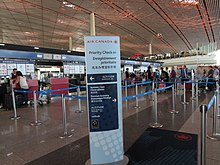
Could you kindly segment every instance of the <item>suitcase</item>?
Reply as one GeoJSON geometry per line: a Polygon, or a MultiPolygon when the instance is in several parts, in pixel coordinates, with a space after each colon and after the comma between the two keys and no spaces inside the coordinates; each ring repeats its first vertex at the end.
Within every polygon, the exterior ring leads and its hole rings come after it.
{"type": "Polygon", "coordinates": [[[21,95],[16,95],[15,97],[16,107],[19,108],[23,105],[23,96],[21,95]]]}
{"type": "Polygon", "coordinates": [[[167,86],[166,85],[165,82],[160,82],[159,87],[159,88],[163,88],[167,86]]]}
{"type": "Polygon", "coordinates": [[[191,90],[192,88],[192,83],[186,83],[185,86],[186,90],[191,90]]]}
{"type": "Polygon", "coordinates": [[[4,98],[3,106],[5,110],[12,110],[13,109],[13,105],[12,98],[11,94],[6,94],[5,93],[4,98]]]}

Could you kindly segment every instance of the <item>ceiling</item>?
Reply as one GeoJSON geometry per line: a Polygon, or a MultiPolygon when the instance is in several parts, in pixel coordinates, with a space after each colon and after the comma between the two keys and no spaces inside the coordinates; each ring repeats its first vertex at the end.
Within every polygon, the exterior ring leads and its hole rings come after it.
{"type": "Polygon", "coordinates": [[[101,36],[120,36],[121,40],[121,56],[130,56],[138,53],[145,56],[149,56],[149,44],[152,43],[152,54],[178,53],[182,51],[188,51],[196,47],[197,42],[200,45],[212,42],[217,42],[219,49],[220,31],[220,0],[64,0],[0,0],[0,42],[4,43],[62,49],[68,49],[69,45],[69,37],[72,36],[73,40],[73,50],[83,51],[84,45],[83,37],[90,35],[90,13],[95,12],[96,35],[101,36]]]}

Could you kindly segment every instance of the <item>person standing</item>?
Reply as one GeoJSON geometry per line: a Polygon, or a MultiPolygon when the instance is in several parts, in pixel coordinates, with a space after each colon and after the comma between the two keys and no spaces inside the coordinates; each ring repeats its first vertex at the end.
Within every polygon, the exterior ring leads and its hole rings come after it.
{"type": "Polygon", "coordinates": [[[175,82],[176,76],[176,71],[174,70],[174,66],[172,66],[171,69],[170,78],[171,82],[175,82]]]}
{"type": "MultiPolygon", "coordinates": [[[[146,81],[148,82],[153,81],[152,73],[151,68],[151,66],[148,66],[148,70],[146,72],[146,81]]],[[[152,83],[148,83],[147,85],[146,83],[146,90],[145,91],[147,92],[151,89],[152,83]]]]}
{"type": "Polygon", "coordinates": [[[186,66],[187,65],[184,65],[181,71],[181,78],[183,79],[187,79],[188,77],[188,70],[186,66]]]}
{"type": "Polygon", "coordinates": [[[16,76],[17,68],[14,68],[11,74],[11,79],[14,80],[16,79],[16,76]]]}
{"type": "Polygon", "coordinates": [[[219,80],[219,70],[217,66],[214,66],[214,70],[213,77],[216,82],[219,80]]]}
{"type": "Polygon", "coordinates": [[[12,88],[15,88],[15,83],[16,79],[17,75],[16,77],[17,69],[18,68],[14,68],[11,74],[10,79],[10,86],[11,84],[12,88]]]}
{"type": "Polygon", "coordinates": [[[212,83],[213,83],[213,77],[214,73],[213,66],[209,66],[209,70],[207,75],[207,79],[209,79],[206,81],[210,83],[206,85],[208,86],[207,87],[211,90],[213,90],[214,86],[212,83]]]}
{"type": "MultiPolygon", "coordinates": [[[[15,82],[19,87],[20,85],[20,90],[28,91],[29,88],[26,77],[24,76],[23,76],[22,72],[18,71],[17,71],[16,75],[17,77],[15,82]]],[[[27,105],[28,101],[28,93],[24,92],[23,94],[22,92],[23,100],[23,104],[26,105],[27,105]]]]}

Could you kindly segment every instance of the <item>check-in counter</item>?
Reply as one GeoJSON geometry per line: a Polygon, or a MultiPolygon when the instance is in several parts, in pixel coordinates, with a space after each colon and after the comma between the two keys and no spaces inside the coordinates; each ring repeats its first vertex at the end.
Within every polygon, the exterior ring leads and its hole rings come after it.
{"type": "MultiPolygon", "coordinates": [[[[29,80],[27,81],[29,88],[29,90],[32,91],[38,91],[38,80],[29,80]]],[[[31,93],[28,93],[28,98],[29,100],[33,100],[34,99],[33,92],[29,92],[31,93]]]]}
{"type": "MultiPolygon", "coordinates": [[[[57,90],[63,88],[69,88],[69,78],[50,78],[50,89],[53,90],[57,90]]],[[[53,94],[68,94],[68,90],[64,90],[66,91],[61,91],[50,93],[53,94]]]]}

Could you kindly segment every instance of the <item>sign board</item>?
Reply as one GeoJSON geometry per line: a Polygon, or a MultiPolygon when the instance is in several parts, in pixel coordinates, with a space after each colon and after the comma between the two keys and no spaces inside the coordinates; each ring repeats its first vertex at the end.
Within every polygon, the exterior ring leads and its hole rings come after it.
{"type": "Polygon", "coordinates": [[[119,37],[105,36],[87,36],[84,40],[85,44],[85,48],[87,83],[87,97],[88,99],[87,104],[89,112],[88,115],[89,122],[90,148],[90,154],[91,164],[99,164],[112,163],[117,162],[123,160],[123,141],[122,118],[122,100],[121,91],[120,50],[120,42],[119,37]]]}
{"type": "Polygon", "coordinates": [[[0,76],[7,76],[11,74],[14,68],[17,68],[17,70],[22,72],[23,75],[27,75],[29,73],[34,73],[34,62],[26,61],[8,60],[1,60],[0,63],[0,76]]]}
{"type": "Polygon", "coordinates": [[[53,59],[56,60],[61,60],[62,59],[62,55],[54,54],[53,55],[53,59]]]}
{"type": "Polygon", "coordinates": [[[52,54],[43,54],[43,58],[46,59],[53,59],[52,56],[53,58],[52,54]]]}

